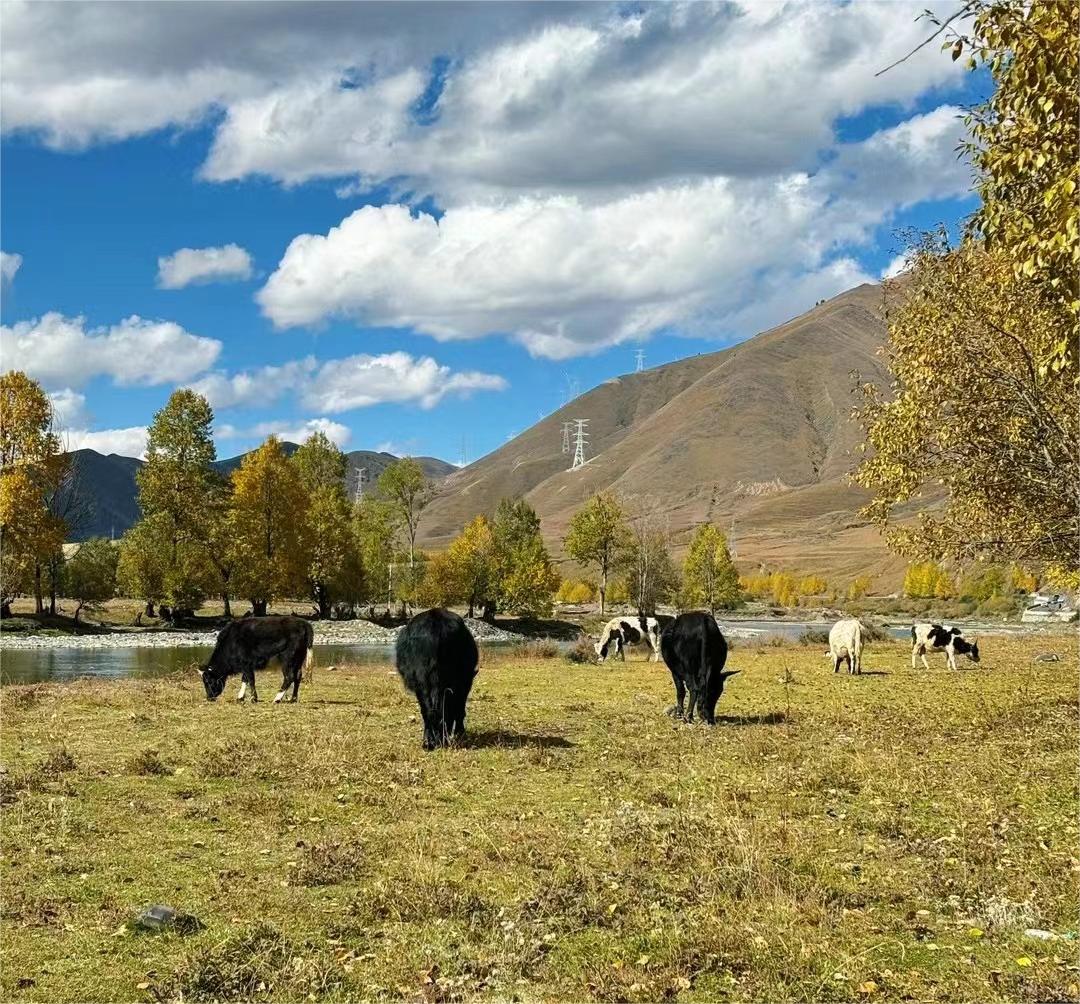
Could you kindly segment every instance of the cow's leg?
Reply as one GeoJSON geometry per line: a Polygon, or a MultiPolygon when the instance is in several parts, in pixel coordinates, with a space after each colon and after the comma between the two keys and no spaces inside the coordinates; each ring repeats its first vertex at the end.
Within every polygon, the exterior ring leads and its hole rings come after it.
{"type": "Polygon", "coordinates": [[[247,682],[247,677],[246,673],[241,675],[241,684],[237,694],[236,699],[239,702],[243,702],[246,696],[247,682]]]}
{"type": "Polygon", "coordinates": [[[718,699],[719,695],[706,694],[703,701],[699,705],[699,713],[701,718],[710,726],[715,726],[715,706],[718,699]]]}
{"type": "Polygon", "coordinates": [[[912,649],[911,656],[911,667],[913,670],[917,669],[916,658],[919,653],[920,645],[914,645],[912,649]]]}
{"type": "Polygon", "coordinates": [[[839,672],[840,666],[843,660],[842,655],[834,653],[833,652],[832,657],[834,664],[834,674],[839,672]]]}
{"type": "Polygon", "coordinates": [[[693,722],[695,709],[699,702],[699,695],[696,686],[692,685],[689,688],[689,703],[687,712],[684,720],[689,724],[693,722]]]}
{"type": "Polygon", "coordinates": [[[947,663],[949,670],[958,670],[955,658],[955,653],[951,646],[946,649],[947,663]]]}
{"type": "Polygon", "coordinates": [[[252,703],[258,703],[258,698],[256,684],[255,670],[252,668],[248,670],[247,679],[248,686],[251,693],[252,703]]]}
{"type": "Polygon", "coordinates": [[[684,714],[684,707],[686,692],[686,688],[682,679],[672,670],[671,673],[676,691],[677,704],[670,708],[667,713],[678,719],[682,718],[684,714]]]}

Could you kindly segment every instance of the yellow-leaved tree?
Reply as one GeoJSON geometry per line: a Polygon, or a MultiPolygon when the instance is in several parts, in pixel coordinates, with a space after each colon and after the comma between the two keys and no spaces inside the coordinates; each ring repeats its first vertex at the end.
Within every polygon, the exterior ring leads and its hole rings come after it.
{"type": "Polygon", "coordinates": [[[683,605],[704,607],[712,612],[719,608],[731,609],[739,604],[741,593],[738,574],[732,559],[726,537],[719,528],[711,524],[702,524],[697,528],[689,546],[683,565],[683,605]]]}
{"type": "Polygon", "coordinates": [[[0,616],[10,616],[10,604],[16,595],[34,588],[37,611],[41,612],[40,570],[44,561],[63,545],[65,524],[48,507],[48,494],[62,479],[66,462],[52,428],[53,414],[51,403],[39,384],[18,370],[0,375],[0,616]]]}
{"type": "MultiPolygon", "coordinates": [[[[585,566],[594,566],[599,573],[600,613],[604,614],[608,598],[608,582],[610,574],[617,567],[630,544],[630,533],[625,510],[617,497],[611,492],[599,492],[591,498],[572,517],[563,544],[571,558],[585,566]]],[[[628,594],[628,590],[619,589],[620,596],[628,594]]]]}
{"type": "Polygon", "coordinates": [[[254,615],[265,615],[269,602],[275,599],[300,596],[306,594],[310,552],[306,527],[308,500],[297,467],[290,462],[276,436],[270,436],[262,446],[248,454],[233,475],[232,529],[235,558],[234,585],[237,594],[249,597],[254,615]]]}

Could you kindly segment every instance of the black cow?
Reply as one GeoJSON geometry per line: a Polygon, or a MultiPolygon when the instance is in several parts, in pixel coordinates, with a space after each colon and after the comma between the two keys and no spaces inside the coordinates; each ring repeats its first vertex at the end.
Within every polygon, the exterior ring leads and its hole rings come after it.
{"type": "Polygon", "coordinates": [[[396,667],[407,689],[416,695],[424,724],[424,748],[429,750],[448,743],[450,737],[464,734],[466,702],[477,671],[478,651],[476,642],[461,616],[445,609],[430,609],[414,616],[399,633],[396,643],[396,667]]]}
{"type": "Polygon", "coordinates": [[[740,671],[723,671],[727,656],[727,644],[715,620],[708,612],[693,611],[681,614],[665,629],[660,639],[661,651],[675,684],[677,705],[669,711],[677,718],[684,718],[683,708],[686,691],[690,692],[690,705],[684,720],[691,723],[696,707],[702,719],[710,725],[715,724],[714,709],[724,687],[725,681],[740,671]]]}
{"type": "Polygon", "coordinates": [[[279,658],[283,673],[282,687],[274,699],[275,704],[283,699],[290,685],[292,689],[291,701],[296,703],[303,671],[313,663],[313,628],[309,622],[294,616],[269,616],[240,619],[227,624],[218,635],[215,648],[206,666],[199,669],[208,700],[216,700],[223,692],[227,678],[235,674],[241,674],[241,684],[236,700],[243,701],[250,686],[253,703],[258,701],[254,671],[264,668],[272,659],[279,658]]]}

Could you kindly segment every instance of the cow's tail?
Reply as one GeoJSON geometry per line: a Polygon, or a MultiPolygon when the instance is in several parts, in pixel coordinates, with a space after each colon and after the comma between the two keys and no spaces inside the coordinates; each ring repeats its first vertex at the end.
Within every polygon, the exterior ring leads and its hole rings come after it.
{"type": "Polygon", "coordinates": [[[313,629],[309,623],[307,626],[307,651],[305,657],[303,668],[303,681],[309,684],[313,681],[313,673],[315,665],[314,642],[314,634],[313,629]]]}

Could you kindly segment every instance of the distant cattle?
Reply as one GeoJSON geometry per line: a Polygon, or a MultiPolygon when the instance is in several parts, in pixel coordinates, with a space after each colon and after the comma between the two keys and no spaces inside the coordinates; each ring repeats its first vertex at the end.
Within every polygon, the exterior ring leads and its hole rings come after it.
{"type": "Polygon", "coordinates": [[[727,644],[713,616],[705,612],[696,611],[680,614],[663,632],[660,639],[661,652],[675,683],[677,704],[671,711],[677,717],[691,723],[696,708],[701,718],[710,725],[715,724],[714,710],[727,679],[740,671],[723,671],[727,656],[727,644]],[[686,691],[690,693],[690,705],[684,716],[683,708],[686,691]]]}
{"type": "Polygon", "coordinates": [[[911,666],[916,669],[916,656],[921,657],[923,668],[929,668],[926,658],[927,648],[945,653],[948,667],[957,670],[956,655],[962,655],[979,664],[980,658],[977,640],[969,641],[963,637],[962,632],[959,628],[926,623],[912,625],[911,633],[912,643],[911,666]]]}
{"type": "Polygon", "coordinates": [[[861,660],[863,644],[861,622],[856,619],[850,618],[838,621],[832,628],[829,635],[830,656],[834,666],[834,673],[839,671],[841,663],[846,660],[849,674],[861,674],[861,660]]]}
{"type": "Polygon", "coordinates": [[[603,663],[611,652],[625,661],[625,647],[645,643],[652,654],[654,662],[660,660],[660,637],[665,623],[672,619],[640,615],[614,618],[607,623],[594,647],[599,662],[603,663]]]}
{"type": "Polygon", "coordinates": [[[451,737],[464,735],[466,702],[477,672],[478,656],[477,645],[464,620],[457,614],[444,609],[431,609],[418,614],[409,621],[399,634],[396,643],[396,667],[407,689],[417,697],[424,725],[423,747],[429,750],[448,743],[451,737]]]}
{"type": "Polygon", "coordinates": [[[311,665],[313,658],[313,629],[308,621],[291,615],[239,619],[226,625],[218,635],[214,650],[206,666],[199,669],[208,700],[215,700],[222,694],[228,676],[239,674],[242,681],[236,700],[243,701],[250,687],[253,703],[258,700],[255,682],[255,671],[264,668],[273,658],[280,661],[283,674],[282,685],[274,700],[276,704],[284,698],[288,689],[292,687],[291,702],[297,701],[302,672],[311,665]]]}

